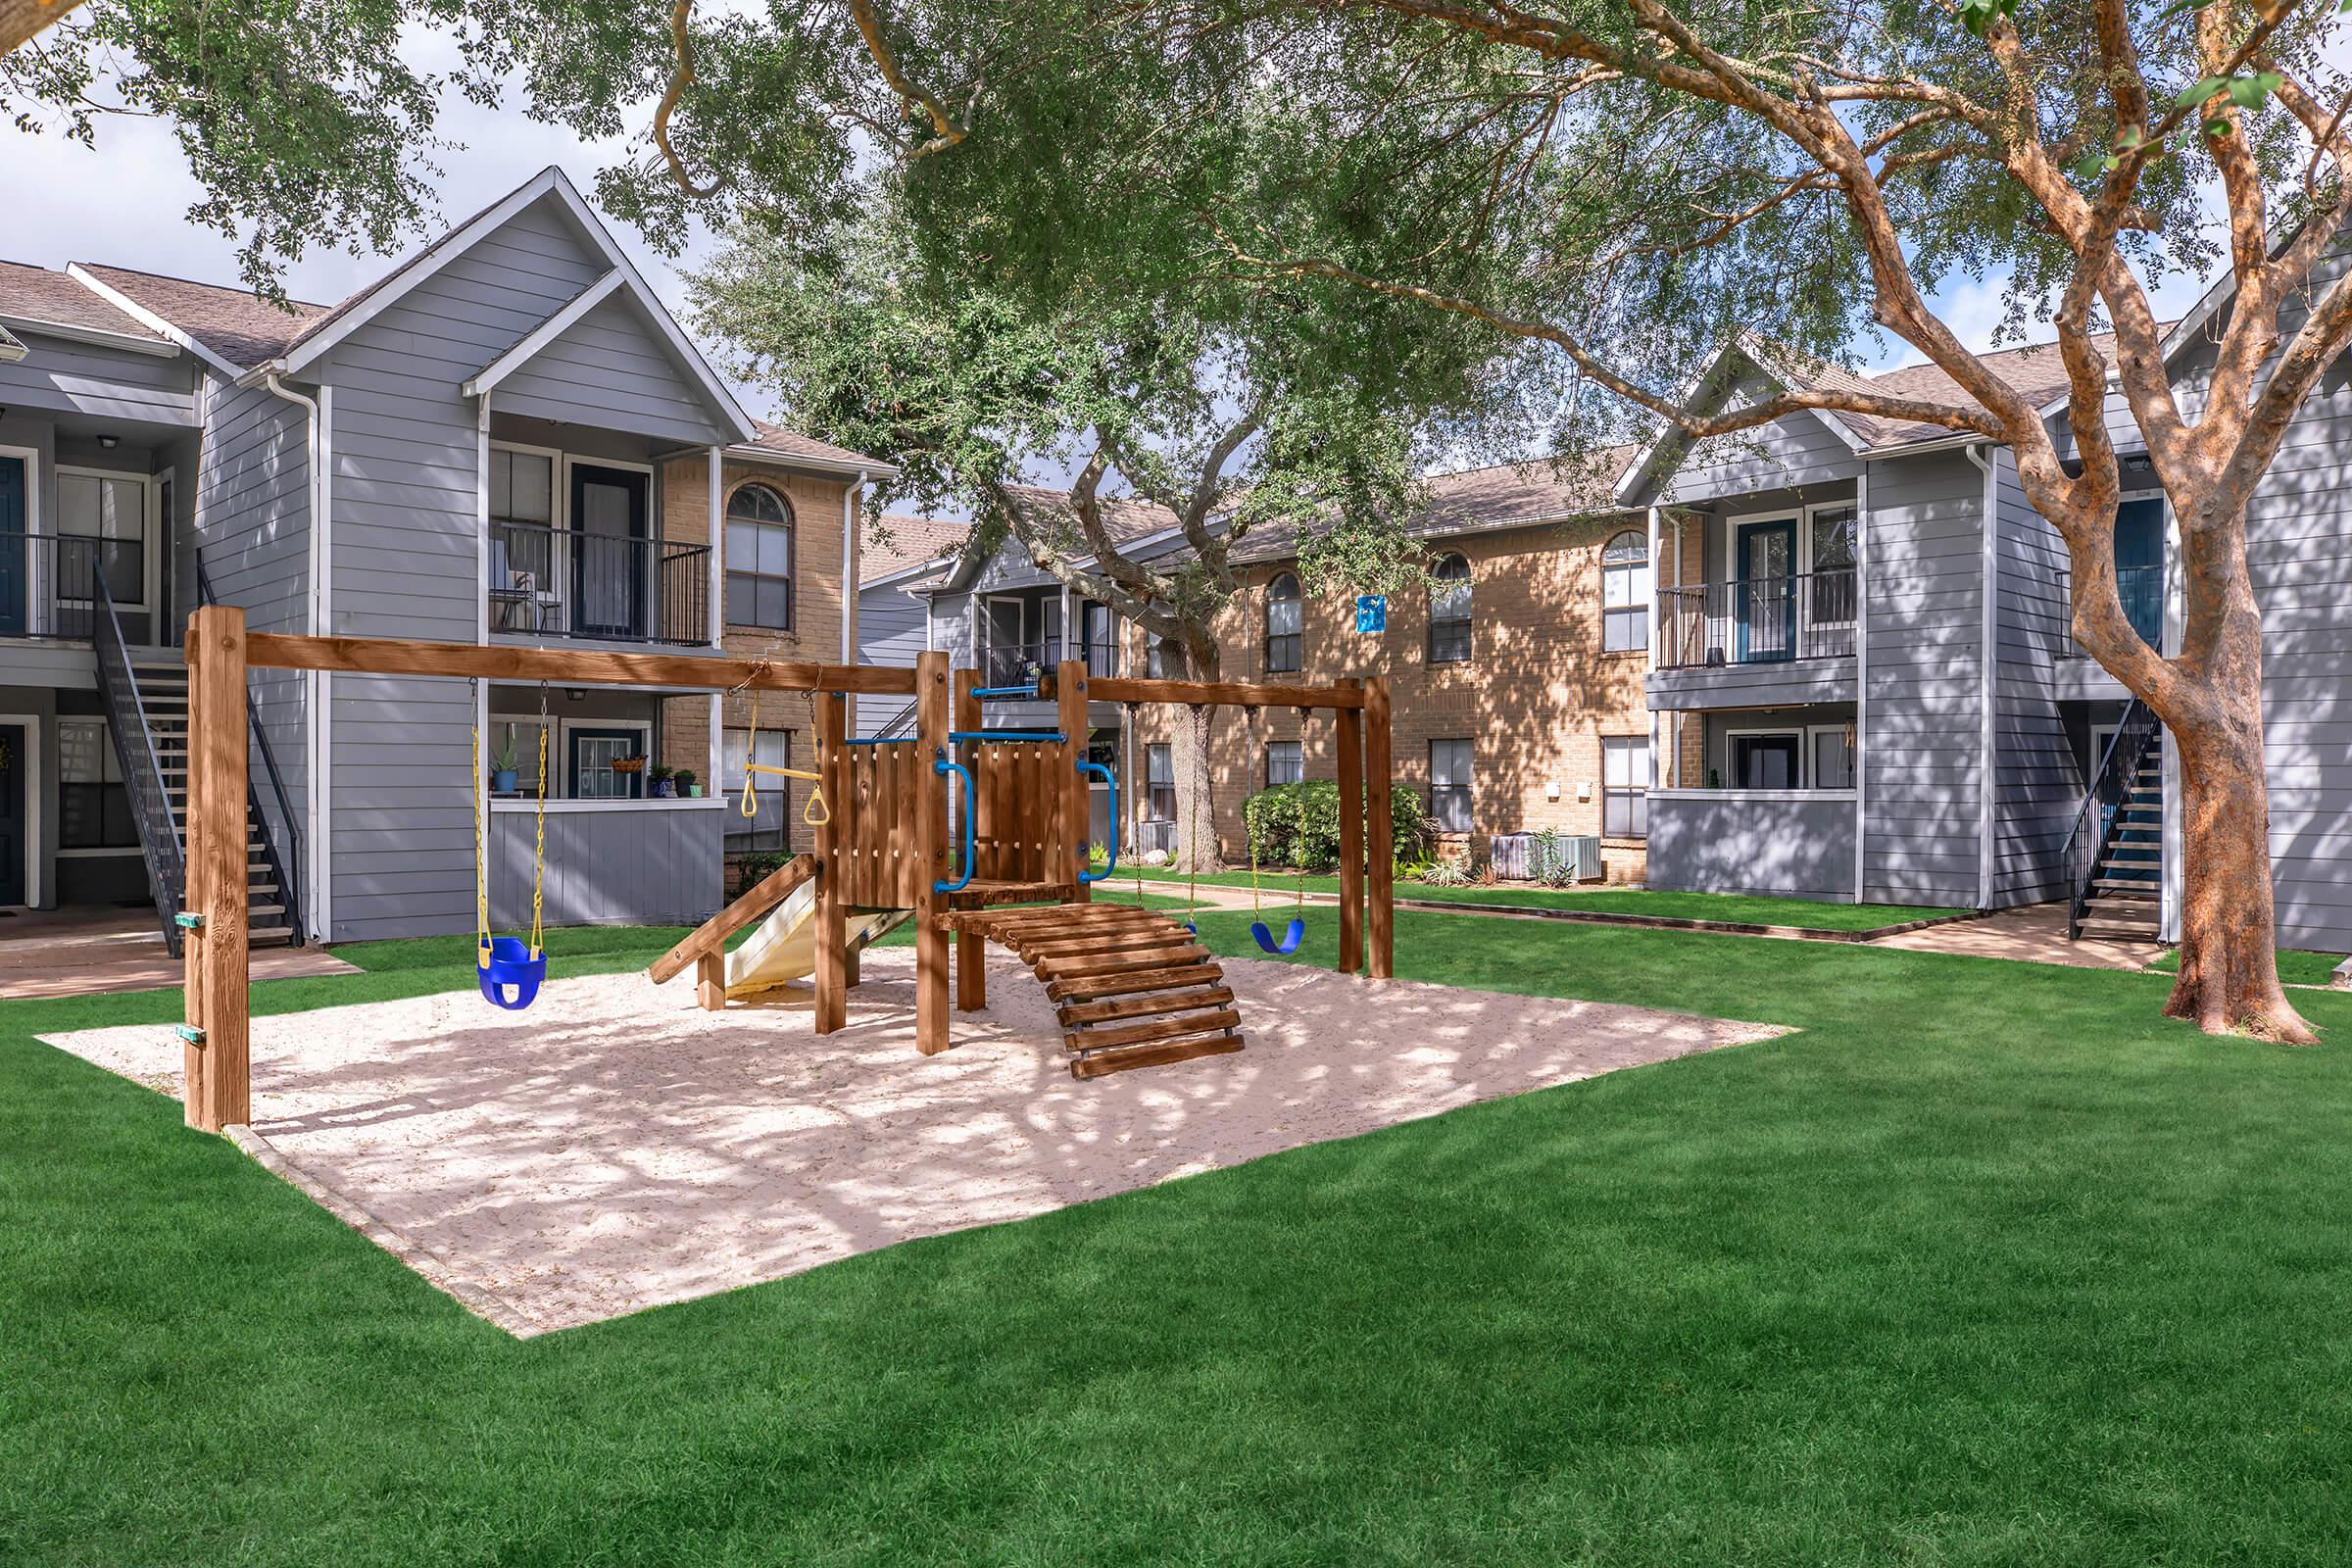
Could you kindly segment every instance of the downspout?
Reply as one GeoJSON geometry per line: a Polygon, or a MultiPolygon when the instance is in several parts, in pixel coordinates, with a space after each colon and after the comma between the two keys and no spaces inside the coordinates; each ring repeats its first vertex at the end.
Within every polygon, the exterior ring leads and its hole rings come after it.
{"type": "MultiPolygon", "coordinates": [[[[327,799],[331,789],[331,675],[317,670],[308,676],[305,757],[306,832],[308,843],[310,940],[323,942],[331,939],[331,876],[325,845],[331,828],[331,807],[327,799]]],[[[304,410],[306,417],[310,524],[308,602],[310,628],[315,635],[331,635],[331,488],[328,472],[325,420],[321,402],[285,386],[278,371],[269,370],[263,383],[271,394],[304,410]]]]}
{"type": "Polygon", "coordinates": [[[1973,443],[1961,450],[1984,475],[1982,506],[1983,548],[1982,552],[1981,719],[1978,908],[1992,908],[1995,861],[1996,795],[1994,753],[1996,731],[1999,544],[1997,506],[1997,464],[1986,456],[1987,443],[1973,443]]]}
{"type": "Polygon", "coordinates": [[[856,635],[858,548],[858,520],[862,490],[868,480],[868,470],[860,467],[855,481],[845,491],[843,514],[842,590],[843,608],[840,662],[846,666],[858,662],[856,635]]]}

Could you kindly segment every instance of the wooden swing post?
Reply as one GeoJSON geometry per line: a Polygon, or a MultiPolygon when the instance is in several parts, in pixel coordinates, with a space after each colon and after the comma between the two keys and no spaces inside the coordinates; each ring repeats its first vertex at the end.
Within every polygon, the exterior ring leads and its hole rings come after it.
{"type": "MultiPolygon", "coordinates": [[[[939,650],[918,654],[915,675],[917,764],[914,784],[916,873],[914,880],[917,969],[917,1048],[924,1055],[944,1053],[950,1046],[949,974],[951,938],[941,919],[949,900],[937,890],[940,880],[953,880],[949,862],[961,855],[961,829],[952,829],[948,816],[948,780],[935,764],[951,757],[949,740],[951,696],[948,656],[939,650]]],[[[965,811],[976,810],[976,802],[964,802],[965,811]]]]}
{"type": "Polygon", "coordinates": [[[1391,698],[1386,677],[1376,675],[1365,682],[1363,692],[1364,764],[1368,798],[1368,972],[1374,979],[1394,976],[1394,852],[1391,781],[1393,777],[1391,698]]]}
{"type": "MultiPolygon", "coordinates": [[[[1057,728],[1064,737],[1059,766],[1063,844],[1072,860],[1065,862],[1069,903],[1083,905],[1091,902],[1091,886],[1083,877],[1091,864],[1091,790],[1088,775],[1077,765],[1088,759],[1089,692],[1087,668],[1082,661],[1062,661],[1056,674],[1057,728]]],[[[1058,880],[1061,873],[1050,871],[1049,876],[1058,880]]]]}
{"type": "MultiPolygon", "coordinates": [[[[976,1011],[986,1008],[985,939],[976,933],[959,929],[953,936],[955,1008],[958,1011],[976,1011]]],[[[960,669],[954,671],[951,707],[952,730],[974,733],[984,728],[983,707],[976,694],[981,673],[976,669],[960,669]]]]}
{"type": "Polygon", "coordinates": [[[189,688],[185,889],[181,903],[184,933],[184,1106],[186,1125],[214,1133],[251,1120],[248,878],[246,872],[248,774],[247,640],[245,612],[234,606],[206,606],[194,612],[185,644],[189,688]]]}
{"type": "MultiPolygon", "coordinates": [[[[1340,895],[1338,970],[1348,975],[1360,972],[1364,962],[1364,772],[1362,712],[1358,709],[1343,708],[1335,711],[1339,824],[1340,895]]],[[[1340,689],[1360,694],[1363,685],[1359,678],[1339,681],[1340,689]]]]}
{"type": "Polygon", "coordinates": [[[828,808],[823,822],[814,829],[813,852],[818,866],[814,912],[813,946],[814,1032],[822,1036],[846,1027],[847,992],[849,987],[844,898],[845,870],[842,854],[846,802],[841,761],[844,753],[845,702],[837,693],[818,692],[813,699],[819,772],[834,775],[817,786],[826,792],[828,808]]]}

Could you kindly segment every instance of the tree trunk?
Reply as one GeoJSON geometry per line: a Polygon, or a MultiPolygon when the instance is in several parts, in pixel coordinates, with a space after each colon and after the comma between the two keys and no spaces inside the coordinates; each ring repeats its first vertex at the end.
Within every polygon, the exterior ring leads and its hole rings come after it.
{"type": "MultiPolygon", "coordinates": [[[[2261,659],[2258,619],[2250,630],[2250,644],[2227,650],[2212,720],[2182,722],[2169,732],[2179,755],[2182,784],[2182,900],[2179,974],[2164,1010],[2168,1016],[2193,1021],[2209,1033],[2240,1032],[2291,1044],[2316,1044],[2318,1036],[2287,1000],[2278,977],[2266,766],[2261,709],[2261,659]]],[[[2236,644],[2242,629],[2233,625],[2226,637],[2236,644]]]]}
{"type": "MultiPolygon", "coordinates": [[[[1226,869],[1217,836],[1212,742],[1215,708],[1205,706],[1197,710],[1184,710],[1178,721],[1178,849],[1173,863],[1177,868],[1200,874],[1226,869]]],[[[1183,648],[1187,679],[1216,681],[1219,662],[1214,642],[1183,648]]]]}

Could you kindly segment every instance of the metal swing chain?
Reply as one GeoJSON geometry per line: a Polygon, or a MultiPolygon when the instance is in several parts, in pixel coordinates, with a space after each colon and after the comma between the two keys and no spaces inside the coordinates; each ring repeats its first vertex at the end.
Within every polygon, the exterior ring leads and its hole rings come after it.
{"type": "Polygon", "coordinates": [[[480,721],[480,684],[478,678],[468,682],[474,720],[470,730],[472,760],[469,773],[470,801],[474,835],[477,924],[477,967],[487,966],[491,939],[487,894],[485,813],[486,806],[482,765],[482,731],[480,721]]]}
{"type": "MultiPolygon", "coordinates": [[[[538,750],[539,771],[536,811],[531,944],[531,953],[534,959],[543,954],[543,899],[545,853],[545,808],[547,796],[549,763],[549,730],[548,683],[543,680],[540,686],[540,717],[538,750]]],[[[486,925],[487,915],[485,903],[483,917],[486,925]]]]}

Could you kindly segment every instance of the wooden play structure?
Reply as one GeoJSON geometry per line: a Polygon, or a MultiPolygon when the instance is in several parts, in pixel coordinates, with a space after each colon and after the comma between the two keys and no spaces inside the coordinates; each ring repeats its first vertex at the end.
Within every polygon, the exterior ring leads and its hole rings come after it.
{"type": "Polygon", "coordinates": [[[1340,971],[1393,974],[1392,854],[1389,791],[1391,737],[1385,681],[1285,686],[1089,677],[1082,663],[1065,662],[1021,689],[989,689],[930,652],[911,669],[577,650],[249,633],[236,607],[203,607],[189,622],[190,767],[187,830],[185,1080],[188,1124],[214,1132],[251,1118],[245,851],[247,674],[253,668],[811,694],[816,713],[814,847],[747,891],[652,966],[656,982],[695,969],[700,1004],[714,1009],[771,993],[795,971],[812,980],[815,1032],[842,1029],[862,947],[900,922],[915,926],[917,1048],[929,1054],[949,1049],[951,1008],[985,1006],[984,944],[996,941],[1031,966],[1056,1006],[1072,1072],[1084,1077],[1243,1049],[1245,1022],[1220,966],[1186,924],[1150,909],[1091,902],[1089,859],[1090,773],[1110,779],[1114,840],[1119,819],[1115,777],[1086,757],[1088,702],[1285,708],[1334,715],[1341,808],[1340,971]],[[903,739],[867,740],[847,736],[847,696],[913,698],[915,733],[903,739]],[[985,703],[1014,698],[1055,704],[1056,728],[1033,731],[987,727],[985,703]],[[765,922],[735,954],[727,944],[748,926],[765,922]],[[729,964],[754,956],[731,982],[729,964]]]}

